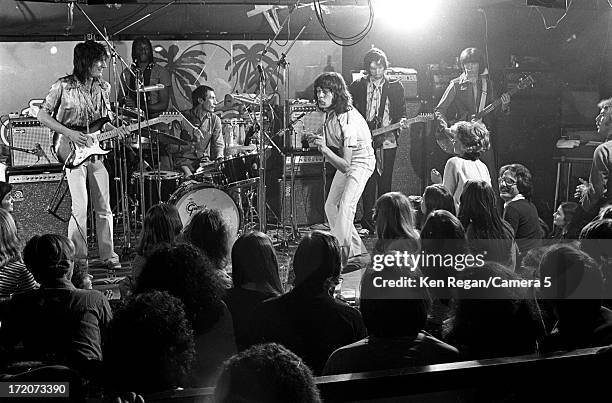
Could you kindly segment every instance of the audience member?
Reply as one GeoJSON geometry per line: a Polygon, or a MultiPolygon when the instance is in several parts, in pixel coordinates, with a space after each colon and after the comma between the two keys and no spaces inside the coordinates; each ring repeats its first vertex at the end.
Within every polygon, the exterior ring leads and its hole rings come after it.
{"type": "Polygon", "coordinates": [[[22,261],[19,249],[21,244],[18,238],[16,225],[10,213],[6,210],[0,208],[0,300],[10,298],[11,294],[35,289],[37,285],[32,274],[24,265],[22,261]]]}
{"type": "Polygon", "coordinates": [[[515,269],[516,257],[516,248],[512,226],[502,218],[496,206],[496,195],[489,183],[483,181],[469,180],[465,185],[461,198],[459,213],[459,218],[466,231],[466,234],[470,248],[471,254],[483,254],[485,259],[498,262],[513,270],[515,269]]]}
{"type": "Polygon", "coordinates": [[[540,267],[540,278],[542,283],[549,281],[550,287],[542,287],[541,298],[546,299],[552,306],[557,322],[554,328],[543,344],[543,351],[568,350],[600,346],[612,344],[612,311],[601,306],[601,298],[603,287],[602,274],[596,261],[585,252],[580,250],[569,244],[553,245],[543,257],[540,267]]]}
{"type": "Polygon", "coordinates": [[[414,270],[398,266],[386,266],[380,271],[370,269],[365,272],[361,280],[360,309],[368,333],[368,337],[333,351],[323,370],[323,375],[328,375],[357,372],[361,372],[417,366],[456,361],[459,356],[458,350],[428,334],[424,330],[430,305],[429,295],[426,287],[381,287],[383,280],[401,282],[411,279],[418,284],[420,273],[418,269],[414,270]]]}
{"type": "Polygon", "coordinates": [[[454,124],[450,129],[453,133],[458,141],[455,146],[458,156],[451,157],[446,163],[443,176],[436,170],[432,168],[431,179],[434,184],[441,183],[453,196],[456,208],[458,209],[460,204],[460,198],[467,180],[482,180],[491,186],[491,180],[490,173],[486,165],[479,159],[482,154],[489,149],[489,133],[483,124],[475,122],[468,122],[462,121],[454,124]]]}
{"type": "Polygon", "coordinates": [[[579,206],[578,203],[569,201],[561,203],[558,208],[553,215],[553,232],[551,237],[554,239],[568,239],[568,229],[571,222],[579,206]]]}
{"type": "Polygon", "coordinates": [[[285,346],[302,358],[312,369],[315,374],[320,374],[327,359],[332,352],[339,347],[352,343],[365,337],[366,331],[359,311],[336,299],[332,296],[334,288],[339,282],[341,263],[340,247],[337,239],[328,233],[315,231],[303,237],[295,253],[293,263],[295,274],[295,288],[283,295],[263,302],[256,308],[251,320],[251,345],[266,342],[277,342],[285,346]]]}
{"type": "Polygon", "coordinates": [[[102,360],[101,335],[112,318],[112,314],[108,301],[99,291],[76,289],[71,282],[74,262],[74,246],[68,238],[62,235],[47,234],[40,236],[34,236],[26,245],[24,252],[24,262],[41,286],[39,290],[33,290],[14,296],[11,302],[11,309],[0,329],[3,346],[11,348],[22,342],[24,349],[20,359],[31,359],[56,364],[64,364],[86,370],[95,368],[95,363],[102,360]]]}
{"type": "Polygon", "coordinates": [[[232,315],[237,346],[240,351],[246,348],[249,330],[248,324],[255,307],[261,302],[269,298],[281,295],[283,291],[278,272],[278,262],[273,245],[269,237],[261,232],[251,232],[238,237],[232,248],[232,277],[233,287],[227,291],[225,301],[232,315]]]}
{"type": "Polygon", "coordinates": [[[195,357],[193,332],[182,301],[166,292],[152,291],[132,296],[117,312],[110,325],[104,346],[106,375],[109,386],[117,392],[127,392],[148,393],[186,386],[192,363],[195,357]]]}
{"type": "Polygon", "coordinates": [[[229,258],[231,243],[231,236],[229,228],[220,211],[212,209],[205,209],[199,211],[192,216],[188,224],[184,227],[182,235],[183,240],[199,248],[206,257],[215,264],[218,270],[219,274],[224,280],[227,288],[231,288],[231,280],[225,271],[229,258]]]}
{"type": "MultiPolygon", "coordinates": [[[[450,332],[445,341],[457,346],[463,357],[470,360],[530,354],[537,352],[538,339],[543,337],[544,331],[541,319],[537,313],[537,306],[534,299],[529,297],[528,289],[521,287],[507,286],[498,287],[458,287],[454,308],[454,314],[450,321],[450,332]]],[[[474,266],[466,268],[461,274],[461,279],[469,281],[487,281],[491,278],[497,278],[501,281],[520,279],[517,275],[498,263],[494,262],[487,262],[481,267],[474,266]]]]}
{"type": "Polygon", "coordinates": [[[448,277],[455,276],[466,267],[465,257],[469,251],[464,229],[461,223],[456,217],[446,210],[436,210],[429,213],[421,232],[421,241],[423,256],[427,257],[426,263],[420,265],[421,273],[433,280],[443,280],[445,287],[436,287],[430,289],[433,301],[426,327],[427,331],[437,337],[442,337],[443,331],[443,324],[450,314],[450,299],[453,295],[453,289],[446,286],[448,277]],[[462,260],[457,260],[460,256],[462,260]]]}
{"type": "Polygon", "coordinates": [[[132,264],[132,271],[134,278],[138,277],[147,258],[155,248],[161,245],[170,245],[174,244],[183,227],[178,210],[173,204],[161,203],[150,207],[146,213],[144,223],[136,249],[137,254],[132,264]]]}
{"type": "Polygon", "coordinates": [[[6,182],[0,181],[0,209],[3,209],[11,213],[13,212],[13,204],[12,189],[12,185],[6,182]]]}
{"type": "Polygon", "coordinates": [[[153,290],[166,291],[180,299],[185,305],[185,309],[195,334],[196,360],[193,366],[192,378],[189,382],[189,386],[208,386],[213,385],[222,362],[236,352],[236,348],[231,315],[222,300],[224,293],[223,285],[217,274],[213,264],[204,257],[196,247],[186,244],[181,244],[174,246],[159,247],[149,256],[137,281],[135,294],[153,290]]]}
{"type": "Polygon", "coordinates": [[[582,230],[580,234],[580,248],[588,254],[599,264],[603,277],[603,305],[609,308],[612,308],[612,219],[607,218],[593,221],[586,225],[582,230]]]}
{"type": "Polygon", "coordinates": [[[305,365],[299,357],[281,345],[273,343],[269,343],[254,346],[232,357],[224,364],[224,368],[215,388],[215,402],[220,403],[250,402],[283,403],[288,402],[317,403],[321,401],[311,370],[305,365]]]}
{"type": "Polygon", "coordinates": [[[532,177],[530,171],[524,166],[520,164],[510,164],[502,167],[499,172],[499,190],[500,196],[504,201],[503,219],[512,226],[519,253],[522,258],[530,249],[540,246],[545,235],[542,231],[537,210],[535,206],[532,202],[532,177]]]}
{"type": "Polygon", "coordinates": [[[426,187],[422,197],[421,210],[425,219],[433,210],[445,210],[453,215],[457,215],[453,195],[441,184],[434,184],[426,187]]]}
{"type": "Polygon", "coordinates": [[[374,247],[374,253],[381,254],[392,250],[414,252],[418,252],[420,246],[419,235],[415,228],[414,215],[409,199],[403,194],[399,192],[388,192],[379,197],[375,204],[373,217],[375,224],[375,229],[377,237],[374,247]]]}

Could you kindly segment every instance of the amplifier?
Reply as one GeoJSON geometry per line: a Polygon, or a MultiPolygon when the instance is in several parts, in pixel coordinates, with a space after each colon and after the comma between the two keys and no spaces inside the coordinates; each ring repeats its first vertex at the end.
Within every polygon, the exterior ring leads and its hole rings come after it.
{"type": "Polygon", "coordinates": [[[404,94],[405,98],[418,98],[418,87],[417,70],[410,68],[395,67],[391,67],[386,70],[386,74],[390,79],[394,80],[398,80],[402,83],[404,90],[404,94]]]}
{"type": "Polygon", "coordinates": [[[59,218],[55,217],[47,211],[49,204],[58,188],[63,172],[22,172],[18,170],[8,169],[8,181],[13,187],[14,210],[13,215],[17,223],[19,236],[25,244],[32,236],[50,233],[67,235],[68,220],[71,216],[71,201],[70,194],[67,190],[68,185],[66,180],[62,181],[59,190],[59,196],[65,195],[55,213],[59,218]]]}
{"type": "MultiPolygon", "coordinates": [[[[290,178],[291,172],[291,161],[293,157],[293,165],[295,172],[295,176],[299,178],[306,177],[321,177],[323,172],[322,173],[323,156],[319,154],[317,155],[300,155],[286,156],[287,178],[290,178]]],[[[335,172],[335,168],[328,162],[326,164],[326,172],[329,176],[330,172],[335,172]]]]}
{"type": "MultiPolygon", "coordinates": [[[[286,148],[292,150],[302,150],[302,140],[305,140],[306,135],[316,132],[323,126],[325,119],[325,113],[319,110],[314,102],[306,100],[287,100],[287,116],[286,127],[290,128],[287,132],[286,143],[286,148]]],[[[308,145],[314,147],[314,143],[308,145]]]]}
{"type": "Polygon", "coordinates": [[[12,166],[32,166],[37,165],[60,164],[51,149],[52,142],[50,129],[44,126],[35,118],[26,117],[20,118],[10,119],[8,130],[9,137],[8,142],[11,147],[11,162],[12,166]],[[34,150],[38,148],[42,155],[40,157],[22,150],[34,150]]]}

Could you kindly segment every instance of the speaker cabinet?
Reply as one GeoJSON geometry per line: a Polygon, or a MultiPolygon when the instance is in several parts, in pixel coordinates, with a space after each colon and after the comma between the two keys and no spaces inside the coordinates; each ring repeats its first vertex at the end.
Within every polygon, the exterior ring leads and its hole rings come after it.
{"type": "Polygon", "coordinates": [[[41,173],[21,173],[8,171],[8,181],[13,187],[14,210],[13,215],[18,227],[18,233],[24,244],[33,236],[49,233],[66,235],[68,224],[71,214],[71,200],[69,191],[67,191],[68,185],[66,180],[62,180],[59,196],[65,195],[55,213],[58,217],[50,214],[47,210],[62,177],[62,172],[52,173],[47,172],[41,173]]]}
{"type": "Polygon", "coordinates": [[[57,159],[51,151],[51,131],[46,127],[41,125],[39,121],[34,118],[17,118],[10,120],[9,131],[11,150],[11,156],[12,166],[16,167],[55,164],[60,164],[57,159]],[[38,149],[40,156],[22,150],[35,150],[38,149]]]}

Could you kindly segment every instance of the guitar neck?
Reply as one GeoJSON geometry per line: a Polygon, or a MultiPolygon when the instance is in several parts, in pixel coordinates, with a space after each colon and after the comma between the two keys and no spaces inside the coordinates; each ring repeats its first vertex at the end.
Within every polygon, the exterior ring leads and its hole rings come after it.
{"type": "MultiPolygon", "coordinates": [[[[114,129],[107,132],[100,133],[98,136],[98,140],[101,141],[111,139],[119,135],[119,129],[114,129]]],[[[156,124],[160,122],[160,118],[154,118],[146,121],[141,122],[139,127],[144,128],[156,124]]],[[[138,123],[134,123],[124,127],[130,132],[134,131],[138,129],[138,123]]]]}
{"type": "MultiPolygon", "coordinates": [[[[497,98],[497,99],[492,102],[492,103],[488,105],[481,111],[476,114],[475,117],[478,120],[482,118],[494,110],[501,105],[501,98],[497,98]]],[[[516,87],[507,92],[509,96],[511,96],[518,92],[522,88],[516,87]]]]}
{"type": "MultiPolygon", "coordinates": [[[[372,137],[378,136],[397,129],[401,128],[401,124],[402,123],[398,122],[382,128],[374,129],[371,133],[372,137]]],[[[413,118],[407,119],[406,120],[404,124],[409,125],[413,123],[425,121],[424,120],[422,116],[418,116],[413,118]]]]}

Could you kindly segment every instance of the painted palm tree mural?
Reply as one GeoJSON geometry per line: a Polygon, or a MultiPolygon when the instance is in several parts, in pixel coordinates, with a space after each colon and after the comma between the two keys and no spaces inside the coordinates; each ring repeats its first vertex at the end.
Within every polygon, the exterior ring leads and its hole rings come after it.
{"type": "Polygon", "coordinates": [[[225,67],[226,71],[231,67],[230,81],[235,82],[232,91],[247,92],[252,93],[257,92],[258,88],[259,76],[257,69],[260,59],[268,82],[268,86],[267,90],[271,89],[276,92],[279,81],[282,84],[282,77],[277,68],[278,53],[270,47],[265,55],[261,59],[261,55],[266,45],[262,43],[257,43],[250,47],[250,48],[243,44],[233,44],[233,58],[228,61],[225,67]]]}
{"type": "Polygon", "coordinates": [[[203,48],[211,46],[221,50],[222,55],[229,58],[230,52],[224,47],[214,43],[208,42],[199,42],[188,47],[179,54],[180,50],[178,46],[174,44],[170,45],[167,50],[163,45],[155,57],[155,61],[162,63],[168,71],[171,77],[173,89],[170,94],[172,104],[177,106],[182,104],[186,101],[191,104],[191,96],[193,89],[207,81],[208,77],[206,70],[207,60],[206,62],[207,55],[203,48]],[[181,102],[176,98],[182,98],[181,102]]]}

